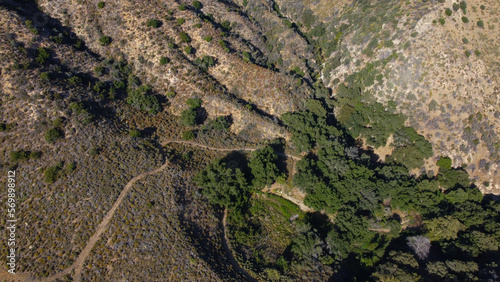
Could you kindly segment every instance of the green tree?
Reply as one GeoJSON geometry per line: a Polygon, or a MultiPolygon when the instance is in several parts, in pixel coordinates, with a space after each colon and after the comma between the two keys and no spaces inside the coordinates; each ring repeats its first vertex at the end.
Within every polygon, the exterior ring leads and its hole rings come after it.
{"type": "Polygon", "coordinates": [[[272,148],[269,146],[262,149],[253,152],[249,164],[253,177],[252,184],[257,188],[261,188],[267,185],[271,185],[279,175],[279,170],[276,164],[278,157],[272,148]]]}
{"type": "Polygon", "coordinates": [[[444,217],[434,218],[425,222],[425,226],[428,232],[428,238],[432,241],[447,240],[452,239],[456,239],[458,232],[465,230],[466,226],[464,225],[458,220],[449,216],[444,217]]]}
{"type": "Polygon", "coordinates": [[[207,166],[206,168],[196,175],[194,179],[198,186],[202,188],[201,192],[205,196],[211,204],[229,208],[240,207],[246,204],[249,199],[251,191],[248,187],[245,177],[239,168],[230,168],[220,160],[216,160],[207,166]]]}
{"type": "Polygon", "coordinates": [[[313,113],[319,117],[325,117],[327,113],[327,112],[322,103],[321,102],[321,101],[313,99],[308,99],[306,102],[306,107],[309,111],[313,113]]]}

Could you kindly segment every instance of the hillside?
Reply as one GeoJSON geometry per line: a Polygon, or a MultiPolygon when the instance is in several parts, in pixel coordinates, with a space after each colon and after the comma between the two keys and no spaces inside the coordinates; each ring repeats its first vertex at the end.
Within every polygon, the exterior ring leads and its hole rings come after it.
{"type": "MultiPolygon", "coordinates": [[[[499,2],[494,0],[353,1],[299,0],[287,1],[275,0],[194,1],[174,0],[137,1],[0,0],[0,165],[5,173],[15,171],[16,194],[2,193],[0,199],[3,204],[16,198],[16,278],[8,273],[9,267],[0,268],[0,279],[29,281],[94,280],[195,281],[301,281],[356,280],[369,281],[486,280],[499,278],[500,225],[498,197],[500,191],[500,101],[499,2]]],[[[0,254],[5,257],[11,252],[7,240],[2,240],[0,254]]],[[[7,235],[8,217],[1,217],[1,230],[7,235]]],[[[4,177],[0,182],[6,188],[10,180],[4,177]]]]}

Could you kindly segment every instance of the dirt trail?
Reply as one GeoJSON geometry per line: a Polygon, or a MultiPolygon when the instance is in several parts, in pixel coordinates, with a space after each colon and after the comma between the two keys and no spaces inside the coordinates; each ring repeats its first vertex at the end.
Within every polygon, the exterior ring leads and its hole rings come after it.
{"type": "Polygon", "coordinates": [[[232,266],[236,269],[246,277],[248,281],[258,281],[249,274],[246,270],[241,267],[234,257],[230,242],[227,236],[227,227],[226,229],[227,222],[227,218],[228,212],[227,208],[225,208],[223,217],[222,221],[224,237],[224,240],[222,240],[223,245],[228,255],[229,261],[230,259],[232,266]]]}
{"type": "MultiPolygon", "coordinates": [[[[97,228],[95,233],[90,238],[85,247],[73,264],[61,272],[46,278],[40,281],[52,281],[62,279],[65,275],[72,274],[74,281],[80,281],[84,263],[90,254],[92,249],[100,238],[102,234],[106,229],[109,223],[113,217],[117,209],[131,189],[134,183],[145,177],[159,172],[166,168],[169,164],[167,159],[162,166],[151,171],[140,174],[131,179],[126,185],[113,205],[97,228]]],[[[218,148],[205,145],[190,141],[180,140],[167,140],[161,144],[164,146],[171,143],[185,144],[198,147],[209,150],[228,152],[237,151],[255,151],[259,148],[250,148],[246,147],[236,148],[218,148]]],[[[242,269],[234,258],[226,235],[226,221],[227,211],[225,211],[223,219],[224,238],[223,242],[232,262],[236,268],[250,280],[252,281],[256,281],[253,277],[248,274],[244,269],[242,269]]],[[[302,205],[294,199],[285,195],[279,195],[299,205],[304,210],[309,208],[302,205]]],[[[300,160],[302,157],[281,153],[277,153],[278,155],[291,158],[295,160],[300,160]]]]}
{"type": "Polygon", "coordinates": [[[126,185],[113,205],[97,228],[96,232],[94,234],[89,240],[84,248],[74,263],[69,267],[65,269],[61,272],[49,277],[42,280],[43,281],[53,281],[61,278],[75,270],[73,279],[76,281],[80,281],[84,263],[87,258],[90,254],[92,249],[97,242],[100,238],[102,234],[106,229],[108,225],[115,213],[117,209],[131,189],[134,183],[141,179],[145,177],[159,172],[166,168],[169,164],[167,159],[164,164],[160,167],[148,172],[143,173],[132,178],[126,185]]]}

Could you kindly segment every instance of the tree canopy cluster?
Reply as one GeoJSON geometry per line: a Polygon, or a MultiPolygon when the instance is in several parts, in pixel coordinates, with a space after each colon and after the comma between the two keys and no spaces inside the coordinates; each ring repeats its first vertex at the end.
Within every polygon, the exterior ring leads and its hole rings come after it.
{"type": "MultiPolygon", "coordinates": [[[[247,164],[249,172],[228,166],[218,161],[200,173],[196,180],[211,203],[231,208],[234,225],[239,231],[234,235],[240,247],[254,253],[250,268],[259,270],[269,277],[294,277],[293,268],[312,273],[323,267],[330,269],[333,280],[354,276],[359,280],[389,280],[400,281],[457,279],[493,279],[500,274],[498,248],[500,244],[500,204],[483,195],[471,182],[466,171],[451,167],[451,159],[444,157],[438,161],[439,171],[436,176],[424,173],[417,177],[411,176],[409,170],[422,164],[423,158],[432,156],[432,146],[412,128],[403,126],[403,119],[394,122],[392,129],[395,151],[383,164],[372,160],[372,153],[362,150],[357,146],[352,129],[344,128],[322,101],[306,101],[305,110],[282,115],[282,120],[293,134],[292,141],[297,150],[308,154],[296,163],[296,173],[292,180],[293,186],[300,188],[306,195],[304,203],[315,210],[323,212],[333,218],[333,224],[326,219],[316,220],[295,226],[294,237],[282,253],[271,256],[262,253],[259,243],[255,239],[262,231],[265,221],[261,217],[259,225],[254,221],[255,215],[251,207],[256,202],[248,200],[254,191],[272,183],[279,174],[276,164],[276,154],[270,147],[254,152],[247,164]]],[[[383,119],[381,111],[371,117],[381,123],[391,123],[383,119]]]]}
{"type": "MultiPolygon", "coordinates": [[[[337,262],[347,261],[357,269],[358,278],[407,281],[421,278],[425,280],[464,279],[487,277],[492,273],[499,273],[491,262],[494,253],[493,261],[499,262],[500,258],[496,252],[500,243],[499,204],[483,197],[479,189],[472,185],[465,170],[452,168],[450,158],[442,158],[438,163],[440,170],[436,177],[423,174],[416,178],[409,175],[409,169],[422,166],[424,158],[432,156],[432,146],[413,129],[399,125],[394,127],[394,152],[385,164],[373,162],[368,154],[354,146],[353,137],[358,135],[351,130],[339,127],[335,131],[331,127],[337,122],[321,117],[325,114],[310,103],[306,111],[285,115],[283,119],[294,134],[293,140],[299,142],[298,148],[313,150],[297,164],[297,172],[292,183],[303,190],[307,195],[304,201],[306,205],[335,216],[334,226],[322,237],[327,247],[322,249],[337,262]]],[[[294,249],[308,248],[311,252],[317,247],[303,240],[303,246],[294,249]]],[[[347,270],[336,268],[339,275],[347,270]]]]}

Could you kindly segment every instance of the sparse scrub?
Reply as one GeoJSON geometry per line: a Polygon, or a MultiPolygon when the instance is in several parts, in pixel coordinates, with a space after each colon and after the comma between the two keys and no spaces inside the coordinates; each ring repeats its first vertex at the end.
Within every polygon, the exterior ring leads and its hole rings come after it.
{"type": "Polygon", "coordinates": [[[102,46],[106,46],[110,45],[112,41],[111,37],[107,36],[104,36],[104,35],[100,37],[99,42],[102,46]]]}

